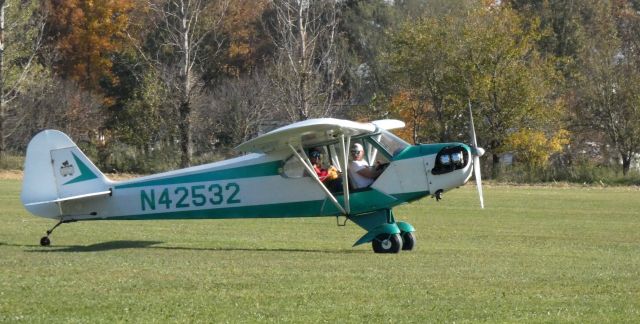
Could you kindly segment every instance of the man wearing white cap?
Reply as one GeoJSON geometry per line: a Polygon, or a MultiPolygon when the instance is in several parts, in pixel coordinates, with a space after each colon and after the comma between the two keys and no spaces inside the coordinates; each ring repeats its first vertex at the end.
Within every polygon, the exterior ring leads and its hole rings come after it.
{"type": "Polygon", "coordinates": [[[364,151],[363,146],[359,143],[354,143],[351,148],[351,154],[352,160],[349,165],[349,175],[351,182],[355,189],[367,187],[372,184],[377,177],[381,174],[382,170],[378,170],[374,167],[369,166],[367,162],[364,159],[364,151]]]}

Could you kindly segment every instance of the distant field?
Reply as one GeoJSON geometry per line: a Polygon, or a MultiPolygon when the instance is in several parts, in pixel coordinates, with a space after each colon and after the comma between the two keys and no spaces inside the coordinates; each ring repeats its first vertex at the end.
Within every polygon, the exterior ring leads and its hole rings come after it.
{"type": "Polygon", "coordinates": [[[396,209],[396,217],[417,227],[418,249],[396,255],[375,255],[369,246],[350,247],[364,232],[352,223],[345,227],[335,227],[335,218],[309,218],[250,220],[90,222],[61,225],[52,236],[52,247],[41,248],[37,241],[54,222],[28,215],[19,204],[20,180],[0,179],[0,322],[48,323],[143,322],[476,322],[640,322],[640,190],[632,188],[556,188],[493,186],[485,188],[486,209],[480,211],[473,185],[446,194],[442,202],[427,199],[396,209]]]}

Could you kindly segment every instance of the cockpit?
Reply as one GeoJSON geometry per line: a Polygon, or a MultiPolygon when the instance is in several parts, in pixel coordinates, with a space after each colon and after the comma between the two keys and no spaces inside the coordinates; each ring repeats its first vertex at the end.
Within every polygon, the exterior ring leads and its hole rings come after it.
{"type": "MultiPolygon", "coordinates": [[[[365,159],[369,165],[374,165],[376,162],[382,165],[390,163],[394,157],[398,155],[411,145],[399,137],[388,131],[383,129],[378,129],[376,133],[350,137],[350,146],[358,142],[364,147],[365,155],[365,159]]],[[[340,154],[341,147],[341,143],[336,140],[306,146],[297,152],[304,150],[305,154],[301,154],[304,158],[310,150],[318,150],[321,154],[321,158],[320,163],[325,166],[334,166],[338,172],[342,173],[346,163],[343,158],[346,154],[340,154]]],[[[307,175],[306,168],[297,156],[293,154],[285,160],[281,175],[288,178],[299,178],[307,175]]]]}

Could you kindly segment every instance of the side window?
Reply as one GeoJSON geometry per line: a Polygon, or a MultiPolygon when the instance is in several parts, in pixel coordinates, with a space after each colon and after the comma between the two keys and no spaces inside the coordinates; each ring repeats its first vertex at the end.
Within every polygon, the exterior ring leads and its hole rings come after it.
{"type": "Polygon", "coordinates": [[[305,168],[302,164],[296,157],[292,155],[285,162],[282,169],[282,176],[288,178],[302,178],[305,174],[305,168]]]}

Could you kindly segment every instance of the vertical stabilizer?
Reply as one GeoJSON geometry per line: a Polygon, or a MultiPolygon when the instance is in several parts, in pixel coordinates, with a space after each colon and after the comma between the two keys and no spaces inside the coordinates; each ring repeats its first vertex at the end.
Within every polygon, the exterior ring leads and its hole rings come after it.
{"type": "Polygon", "coordinates": [[[109,190],[109,181],[66,134],[55,130],[46,130],[37,134],[29,143],[25,161],[23,183],[21,199],[26,208],[32,213],[44,217],[56,217],[61,216],[62,210],[59,203],[52,202],[57,200],[109,190]]]}

